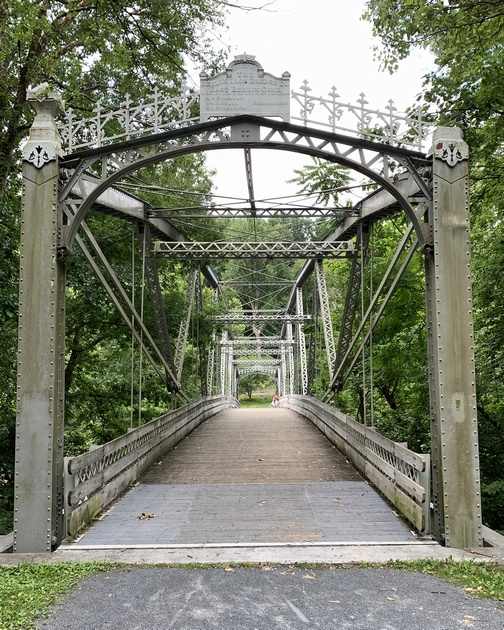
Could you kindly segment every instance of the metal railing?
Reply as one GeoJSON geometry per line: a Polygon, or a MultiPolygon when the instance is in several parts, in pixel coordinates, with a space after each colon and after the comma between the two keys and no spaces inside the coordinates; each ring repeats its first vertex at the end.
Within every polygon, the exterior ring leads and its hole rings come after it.
{"type": "Polygon", "coordinates": [[[174,411],[169,412],[126,434],[80,456],[65,459],[65,487],[67,536],[74,536],[100,512],[123,492],[149,467],[205,420],[225,409],[240,406],[235,398],[224,396],[209,396],[190,403],[174,411]]]}
{"type": "Polygon", "coordinates": [[[430,456],[426,454],[418,454],[410,450],[405,446],[380,435],[374,429],[365,426],[330,406],[310,397],[295,395],[288,395],[281,398],[280,405],[295,411],[309,419],[398,510],[419,532],[430,533],[430,456]]]}
{"type": "MultiPolygon", "coordinates": [[[[157,90],[138,104],[133,102],[127,93],[124,101],[114,110],[99,102],[90,114],[82,118],[70,108],[66,110],[58,126],[65,152],[68,153],[158,133],[199,122],[199,91],[184,84],[177,94],[164,95],[157,90]]],[[[353,103],[341,97],[334,87],[324,96],[314,96],[306,79],[297,91],[291,89],[292,121],[306,126],[327,129],[334,133],[340,133],[412,148],[421,151],[432,128],[422,104],[406,112],[399,111],[391,99],[380,109],[370,106],[363,92],[353,103]]]]}

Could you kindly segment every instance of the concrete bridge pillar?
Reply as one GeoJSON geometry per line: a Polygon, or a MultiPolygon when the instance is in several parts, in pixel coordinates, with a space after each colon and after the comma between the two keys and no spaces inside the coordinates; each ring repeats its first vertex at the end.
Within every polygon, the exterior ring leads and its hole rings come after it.
{"type": "Polygon", "coordinates": [[[50,95],[42,100],[35,98],[30,101],[36,111],[28,142],[23,149],[23,189],[21,223],[19,327],[15,477],[14,552],[48,552],[62,540],[64,528],[63,461],[65,330],[65,290],[66,270],[65,263],[58,259],[58,230],[62,223],[58,207],[58,159],[61,153],[60,140],[55,121],[58,110],[57,96],[50,95]]]}
{"type": "Polygon", "coordinates": [[[440,127],[435,132],[433,140],[433,201],[429,219],[433,249],[426,257],[427,319],[431,420],[434,518],[434,533],[439,540],[449,547],[464,548],[482,546],[482,530],[475,376],[469,225],[468,178],[468,151],[459,128],[440,127]]]}

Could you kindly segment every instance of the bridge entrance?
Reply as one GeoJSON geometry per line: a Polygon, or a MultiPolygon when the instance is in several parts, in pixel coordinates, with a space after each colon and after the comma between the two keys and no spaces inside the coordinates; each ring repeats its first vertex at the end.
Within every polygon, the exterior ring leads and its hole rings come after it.
{"type": "MultiPolygon", "coordinates": [[[[473,347],[467,182],[467,148],[458,129],[435,129],[430,153],[396,146],[382,128],[379,134],[386,142],[370,139],[369,117],[361,102],[362,138],[338,133],[334,126],[343,105],[332,94],[331,130],[309,127],[307,114],[314,106],[304,90],[304,125],[292,124],[284,106],[287,75],[277,78],[269,76],[252,57],[238,57],[224,74],[214,78],[202,77],[202,119],[196,123],[185,116],[169,130],[163,128],[160,115],[148,108],[126,108],[116,119],[109,113],[92,125],[79,120],[60,128],[69,150],[63,151],[57,123],[58,107],[56,96],[31,97],[37,114],[23,153],[24,178],[21,253],[16,492],[14,535],[14,551],[49,551],[61,543],[68,527],[69,493],[65,488],[64,443],[65,303],[67,264],[73,250],[78,246],[137,343],[174,400],[193,409],[182,378],[191,314],[201,308],[204,291],[212,290],[217,305],[211,344],[199,347],[201,399],[235,399],[240,379],[253,371],[272,375],[285,402],[310,415],[296,395],[312,400],[317,338],[323,339],[328,382],[319,397],[328,404],[346,383],[410,262],[416,256],[424,257],[431,431],[433,536],[448,547],[482,546],[473,347]],[[214,205],[208,198],[173,208],[154,205],[149,195],[142,195],[138,174],[187,155],[230,149],[242,151],[249,197],[246,205],[214,205]],[[358,203],[322,207],[318,204],[259,204],[254,194],[252,154],[265,149],[307,155],[355,174],[360,180],[340,186],[362,191],[358,203]],[[143,313],[133,302],[86,221],[90,211],[101,211],[135,224],[152,308],[153,331],[148,329],[143,313]],[[395,253],[364,308],[362,282],[373,229],[383,218],[399,216],[403,232],[395,253]],[[176,343],[171,342],[158,270],[164,259],[189,262],[185,308],[176,343]],[[257,239],[257,222],[262,219],[321,218],[330,218],[328,233],[316,239],[301,230],[297,238],[257,239]],[[176,222],[228,218],[251,221],[253,235],[213,240],[188,239],[176,222]],[[323,261],[347,260],[349,267],[345,306],[336,344],[323,261]],[[244,84],[243,95],[255,90],[278,96],[278,100],[231,99],[244,84]],[[260,261],[282,261],[285,275],[256,267],[260,261]],[[222,279],[218,272],[225,260],[237,261],[234,275],[222,279]],[[125,132],[116,133],[119,120],[128,121],[125,132]],[[242,261],[254,261],[243,274],[242,261]],[[293,261],[303,261],[292,275],[293,261]],[[229,96],[219,103],[216,93],[229,96]],[[109,136],[104,130],[113,119],[109,136]]],[[[85,485],[93,475],[83,471],[81,489],[72,500],[89,512],[98,481],[85,485]]],[[[388,130],[396,130],[400,120],[390,110],[388,130]]],[[[88,470],[103,467],[103,462],[90,454],[88,470]]],[[[212,403],[202,402],[202,415],[216,413],[212,403]]],[[[121,459],[131,448],[124,444],[121,459]]],[[[390,469],[387,478],[400,476],[390,469]]]]}
{"type": "Polygon", "coordinates": [[[103,546],[115,547],[140,545],[161,547],[211,545],[215,546],[304,544],[327,545],[334,543],[375,544],[419,543],[419,537],[412,533],[411,528],[395,514],[364,478],[309,420],[284,407],[264,409],[229,409],[221,412],[200,426],[174,450],[140,477],[137,484],[72,546],[76,548],[103,546]]]}

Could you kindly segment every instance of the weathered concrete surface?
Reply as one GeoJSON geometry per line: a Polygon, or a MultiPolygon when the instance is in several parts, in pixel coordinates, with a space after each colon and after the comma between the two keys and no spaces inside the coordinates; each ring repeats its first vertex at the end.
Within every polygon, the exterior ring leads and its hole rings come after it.
{"type": "Polygon", "coordinates": [[[430,576],[389,569],[339,568],[319,570],[308,570],[295,567],[224,568],[219,569],[193,570],[161,568],[142,568],[96,575],[83,581],[70,599],[61,606],[54,607],[50,619],[38,623],[40,630],[79,630],[101,628],[112,630],[152,630],[192,630],[229,629],[262,630],[320,628],[325,630],[341,628],[391,630],[449,630],[462,627],[485,630],[502,630],[504,618],[501,602],[475,600],[462,589],[430,576]]]}
{"type": "Polygon", "coordinates": [[[0,554],[0,565],[11,565],[23,563],[81,562],[100,561],[133,564],[185,564],[200,563],[204,564],[225,563],[270,563],[288,565],[299,563],[320,563],[343,564],[366,562],[382,563],[389,560],[444,559],[451,558],[457,561],[471,559],[480,562],[492,561],[504,564],[504,549],[461,550],[445,548],[433,542],[415,542],[417,543],[360,545],[344,544],[272,544],[260,545],[256,544],[226,545],[211,544],[201,545],[175,545],[91,546],[62,545],[53,553],[27,554],[0,554]]]}

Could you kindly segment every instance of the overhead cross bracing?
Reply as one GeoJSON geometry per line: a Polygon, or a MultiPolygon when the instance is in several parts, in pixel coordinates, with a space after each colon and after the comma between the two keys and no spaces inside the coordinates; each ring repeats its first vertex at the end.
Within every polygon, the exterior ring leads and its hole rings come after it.
{"type": "Polygon", "coordinates": [[[152,253],[158,257],[165,256],[172,259],[189,260],[211,260],[227,258],[234,259],[250,258],[255,259],[291,258],[301,259],[336,258],[345,257],[353,252],[353,244],[349,242],[342,242],[310,241],[303,243],[280,241],[260,242],[177,242],[155,241],[152,253]]]}
{"type": "Polygon", "coordinates": [[[246,218],[269,219],[273,218],[284,219],[300,218],[334,220],[358,213],[354,208],[338,207],[326,208],[304,205],[300,205],[289,207],[261,207],[254,210],[246,208],[223,207],[216,205],[210,207],[178,208],[171,209],[163,208],[152,208],[148,211],[152,217],[166,217],[172,220],[182,220],[205,219],[209,217],[227,219],[246,218]]]}

